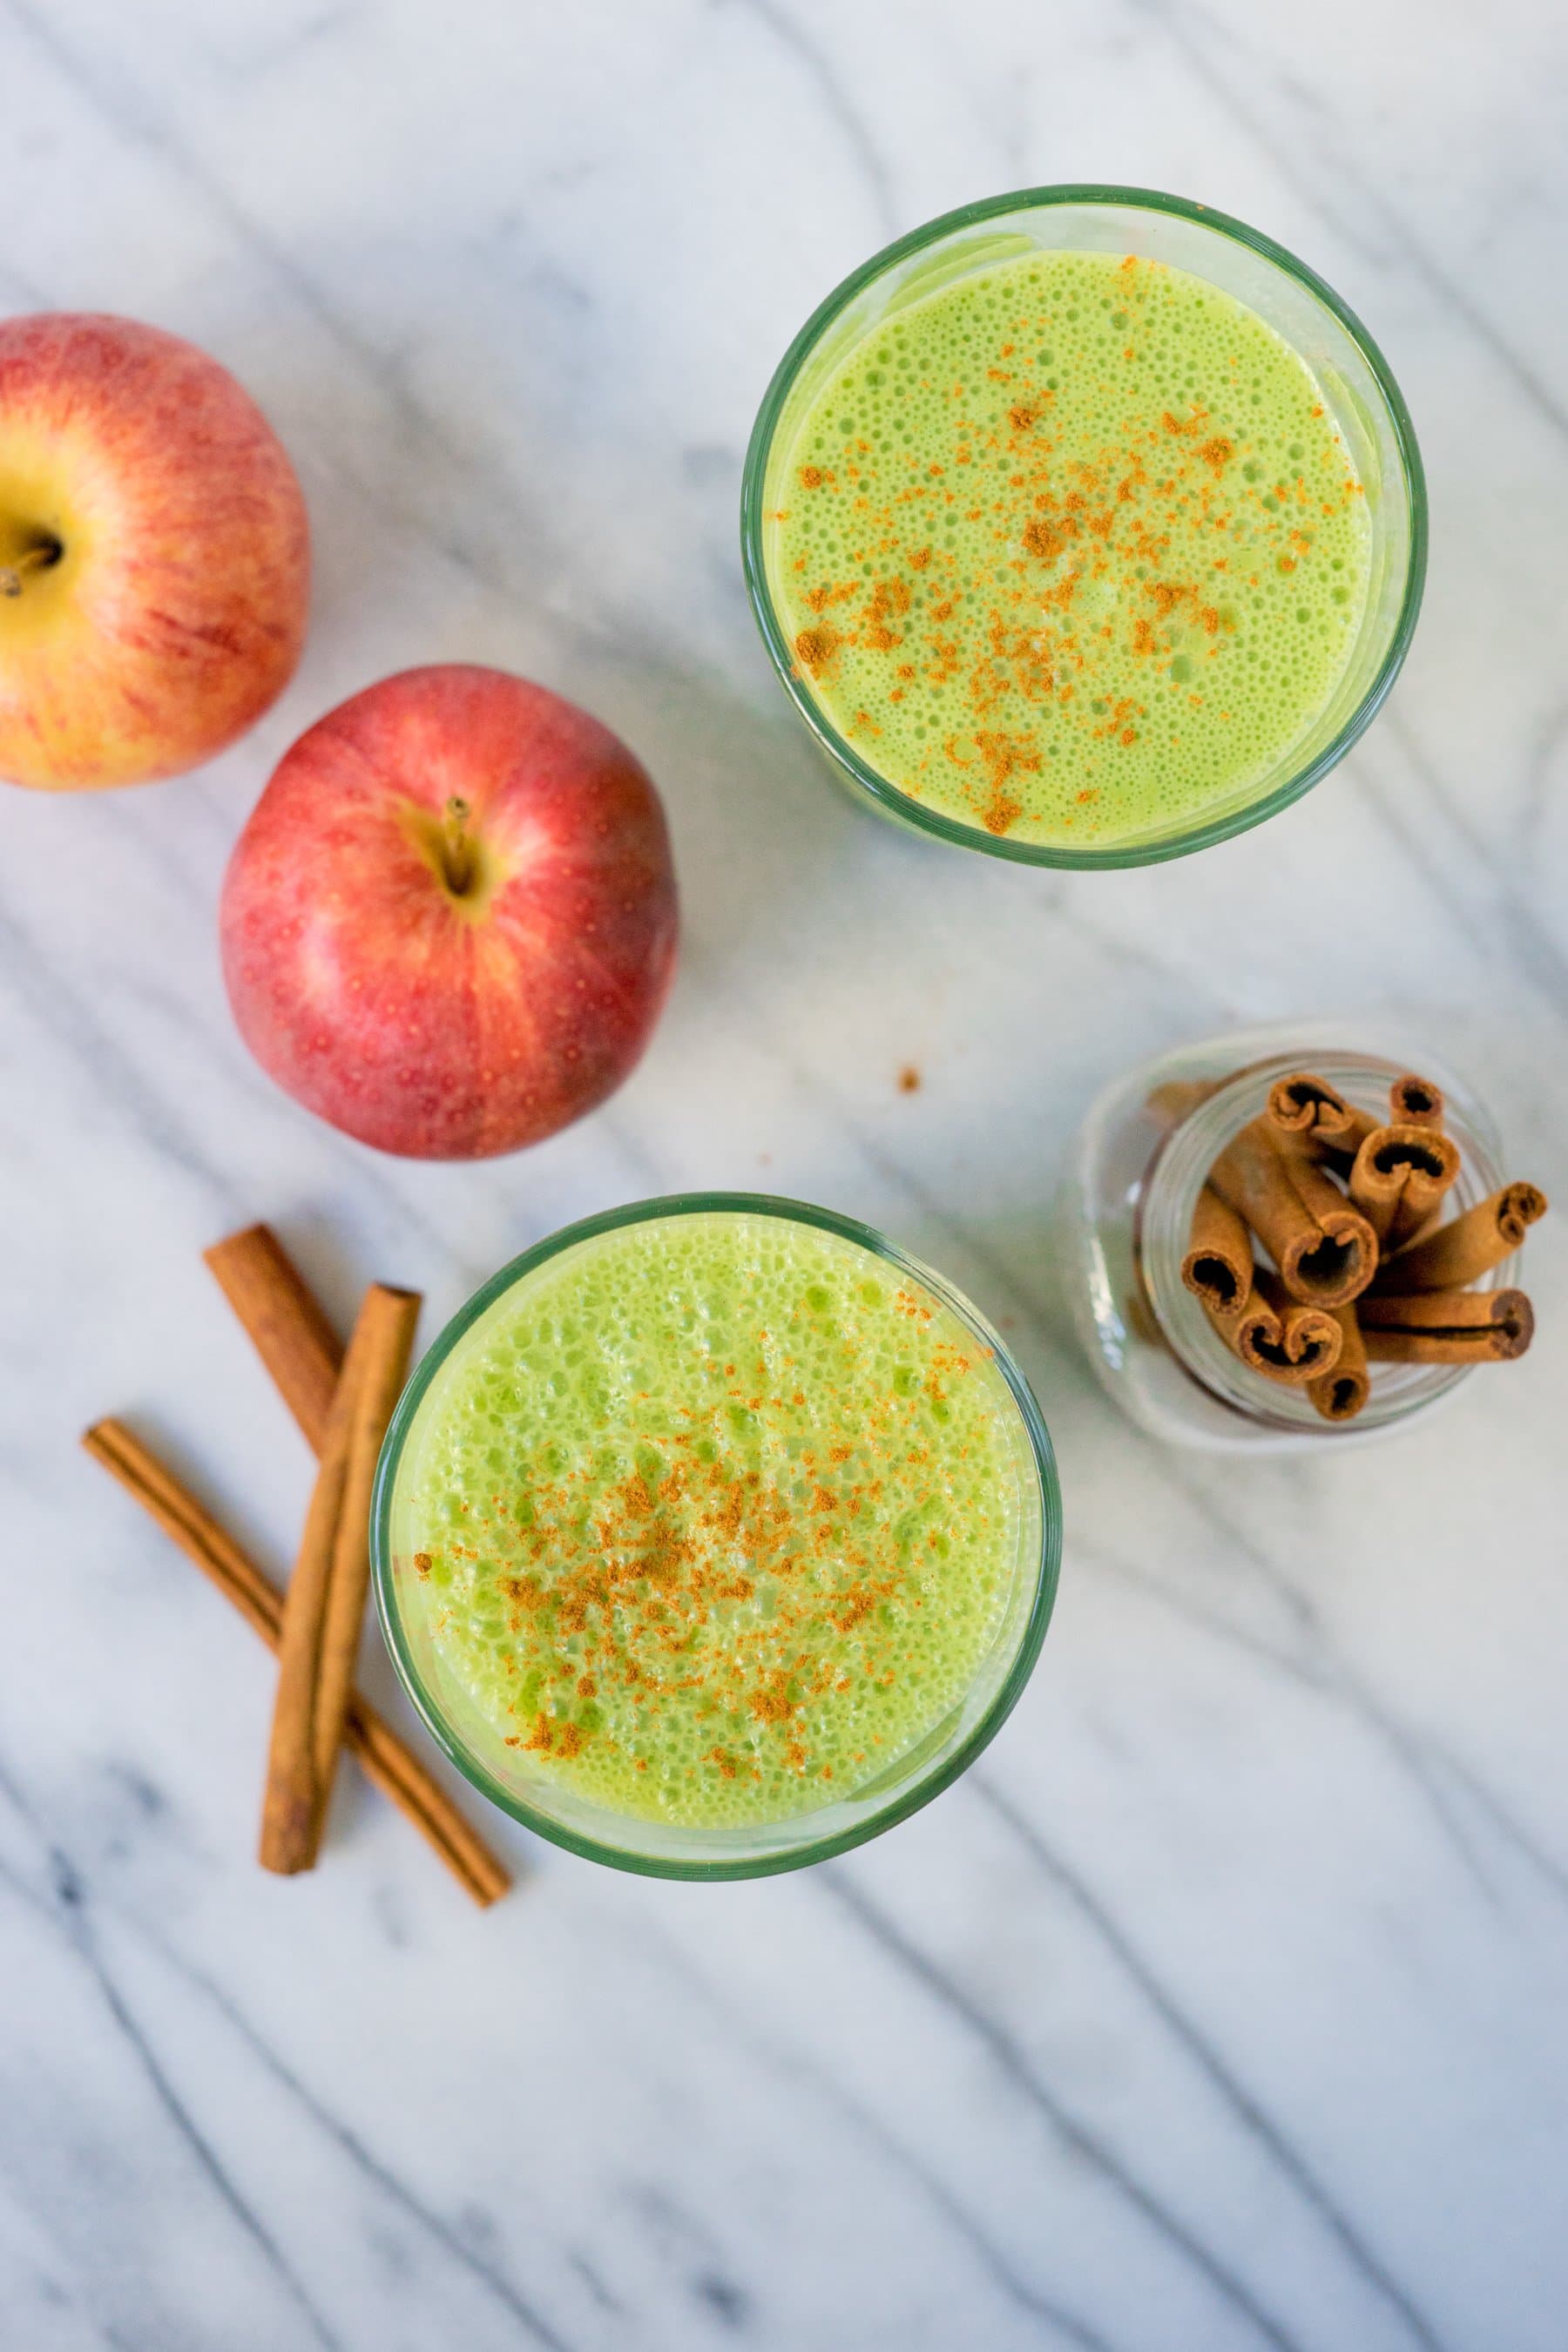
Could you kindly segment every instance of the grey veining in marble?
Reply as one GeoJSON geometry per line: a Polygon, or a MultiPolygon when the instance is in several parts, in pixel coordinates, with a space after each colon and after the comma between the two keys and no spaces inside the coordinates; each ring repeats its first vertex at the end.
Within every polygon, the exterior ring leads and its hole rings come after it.
{"type": "Polygon", "coordinates": [[[272,415],[306,481],[320,553],[317,618],[300,677],[252,738],[195,779],[81,802],[9,793],[0,807],[0,1181],[5,1191],[5,1639],[0,1643],[0,2342],[7,2352],[688,2352],[731,2345],[766,2352],[1562,2352],[1568,2340],[1568,1774],[1564,1769],[1564,1252],[1550,1223],[1531,1244],[1539,1344],[1427,1431],[1326,1463],[1226,1465],[1161,1452],[1117,1419],[1072,1352],[1052,1288],[1046,1211],[1065,1139],[1100,1084],[1167,1040],[1304,1010],[1400,1013],[1483,1082],[1520,1171],[1564,1193],[1568,923],[1568,308],[1561,299],[1568,18],[1548,0],[1321,0],[1310,10],[1223,0],[0,0],[0,308],[116,308],[184,331],[230,364],[272,415]],[[978,1769],[893,1836],[816,1873],[725,1890],[624,1879],[512,1837],[526,1885],[498,1912],[474,1915],[397,1818],[351,1775],[320,1872],[282,1885],[251,1863],[271,1670],[258,1644],[75,1448],[86,1421],[119,1410],[152,1433],[280,1573],[309,1484],[305,1454],[197,1257],[221,1230],[270,1215],[341,1315],[372,1273],[423,1286],[435,1325],[502,1257],[577,1214],[690,1184],[764,1186],[862,1214],[945,1269],[1003,1326],[1037,1385],[1061,1455],[1069,1521],[1060,1608],[1037,1679],[978,1769]],[[741,591],[735,538],[740,454],[773,364],[820,295],[885,238],[968,196],[1074,177],[1176,188],[1258,223],[1319,268],[1369,322],[1410,397],[1430,469],[1435,542],[1426,615],[1395,696],[1344,769],[1281,820],[1197,860],[1118,876],[1035,876],[907,841],[835,794],[771,683],[741,591]],[[686,898],[683,975],[647,1063],[605,1111],[527,1157],[460,1170],[382,1160],[299,1113],[248,1061],[222,1003],[213,908],[229,845],[279,751],[332,701],[396,667],[442,656],[495,660],[583,699],[642,753],[668,797],[686,898]]]}

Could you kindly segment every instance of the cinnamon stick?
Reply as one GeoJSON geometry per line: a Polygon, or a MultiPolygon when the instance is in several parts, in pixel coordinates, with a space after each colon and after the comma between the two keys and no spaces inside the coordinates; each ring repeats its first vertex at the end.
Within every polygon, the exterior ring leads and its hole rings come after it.
{"type": "Polygon", "coordinates": [[[1278,1145],[1268,1121],[1259,1118],[1239,1131],[1215,1163],[1207,1181],[1214,1191],[1243,1218],[1270,1255],[1289,1292],[1302,1301],[1326,1308],[1357,1296],[1371,1282],[1376,1265],[1376,1239],[1367,1221],[1305,1153],[1278,1145]]]}
{"type": "Polygon", "coordinates": [[[1239,1360],[1258,1370],[1258,1349],[1266,1344],[1278,1348],[1281,1338],[1279,1318],[1256,1288],[1249,1285],[1240,1305],[1222,1312],[1206,1297],[1202,1300],[1217,1334],[1239,1360]]]}
{"type": "Polygon", "coordinates": [[[343,1357],[342,1343],[316,1299],[268,1226],[259,1223],[226,1237],[204,1252],[205,1259],[255,1346],[281,1396],[314,1451],[319,1453],[343,1357]]]}
{"type": "Polygon", "coordinates": [[[1386,1293],[1403,1293],[1464,1288],[1512,1255],[1521,1245],[1527,1228],[1545,1213],[1549,1203],[1542,1191],[1529,1182],[1510,1183],[1426,1236],[1415,1240],[1380,1265],[1374,1286],[1386,1293]]]}
{"type": "MultiPolygon", "coordinates": [[[[82,1445],[159,1524],[185,1555],[233,1604],[271,1650],[279,1649],[283,1612],[283,1594],[172,1471],[121,1423],[110,1417],[85,1432],[82,1445]]],[[[511,1883],[506,1871],[404,1740],[357,1690],[351,1697],[344,1742],[358,1757],[369,1779],[412,1822],[478,1905],[489,1906],[507,1892],[511,1883]]]]}
{"type": "Polygon", "coordinates": [[[1519,1289],[1501,1289],[1486,1292],[1450,1290],[1403,1297],[1377,1295],[1360,1301],[1360,1314],[1367,1354],[1373,1360],[1439,1364],[1462,1364],[1511,1360],[1524,1354],[1533,1336],[1534,1322],[1530,1299],[1519,1289]]]}
{"type": "Polygon", "coordinates": [[[1275,1378],[1300,1383],[1330,1372],[1338,1361],[1342,1344],[1341,1328],[1332,1311],[1293,1298],[1278,1276],[1262,1268],[1257,1274],[1257,1290],[1275,1314],[1280,1329],[1278,1343],[1258,1342],[1258,1368],[1275,1378]]]}
{"type": "Polygon", "coordinates": [[[315,1865],[335,1766],[368,1575],[368,1513],[375,1456],[405,1377],[419,1302],[418,1295],[373,1283],[365,1295],[322,1432],[319,1470],[285,1603],[259,1851],[262,1866],[287,1874],[315,1865]]]}
{"type": "Polygon", "coordinates": [[[1413,1236],[1436,1210],[1458,1176],[1460,1162],[1458,1149],[1448,1138],[1430,1127],[1387,1125],[1371,1132],[1358,1150],[1349,1180],[1350,1197],[1366,1218],[1381,1244],[1390,1252],[1413,1236]]]}
{"type": "Polygon", "coordinates": [[[366,1342],[367,1366],[356,1394],[340,1522],[334,1545],[321,1636],[315,1726],[314,1769],[324,1804],[335,1771],[357,1660],[370,1577],[369,1538],[373,1488],[383,1440],[406,1380],[421,1300],[420,1294],[373,1286],[361,1312],[360,1327],[374,1314],[377,1321],[374,1340],[366,1342]]]}
{"type": "Polygon", "coordinates": [[[1268,1379],[1295,1385],[1329,1370],[1339,1350],[1339,1331],[1331,1314],[1291,1299],[1265,1270],[1259,1270],[1257,1286],[1250,1288],[1239,1309],[1222,1313],[1205,1301],[1217,1333],[1243,1363],[1268,1379]]]}
{"type": "Polygon", "coordinates": [[[1429,1128],[1405,1131],[1425,1135],[1428,1150],[1436,1154],[1440,1164],[1417,1166],[1411,1171],[1384,1240],[1384,1250],[1394,1251],[1421,1236],[1435,1218],[1460,1173],[1461,1159],[1458,1146],[1439,1129],[1429,1128]]]}
{"type": "Polygon", "coordinates": [[[1187,1251],[1180,1269],[1183,1284],[1217,1315],[1230,1314],[1243,1306],[1253,1283],[1253,1255],[1249,1232],[1241,1216],[1205,1184],[1194,1203],[1187,1251]]]}
{"type": "Polygon", "coordinates": [[[1331,1370],[1308,1383],[1307,1394],[1321,1416],[1333,1423],[1346,1423],[1358,1415],[1368,1402],[1370,1387],[1366,1349],[1358,1314],[1359,1302],[1349,1302],[1330,1310],[1342,1333],[1338,1359],[1331,1370]]]}
{"type": "Polygon", "coordinates": [[[1263,1117],[1278,1136],[1289,1139],[1303,1150],[1352,1158],[1364,1137],[1378,1123],[1371,1115],[1354,1108],[1335,1089],[1311,1073],[1299,1072],[1279,1079],[1271,1089],[1263,1117]]]}
{"type": "Polygon", "coordinates": [[[1391,1123],[1427,1127],[1441,1131],[1445,1115],[1445,1102],[1441,1090],[1432,1082],[1414,1074],[1406,1073],[1394,1080],[1390,1087],[1391,1123]]]}

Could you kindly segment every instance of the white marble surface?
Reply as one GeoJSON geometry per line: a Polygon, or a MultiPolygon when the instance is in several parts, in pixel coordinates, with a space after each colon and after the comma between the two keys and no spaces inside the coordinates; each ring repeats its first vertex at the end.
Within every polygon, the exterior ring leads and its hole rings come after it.
{"type": "Polygon", "coordinates": [[[1568,312],[1561,299],[1568,26],[1555,0],[1329,0],[1294,10],[1233,0],[638,0],[551,8],[515,0],[0,0],[0,306],[113,307],[186,332],[230,363],[272,414],[306,480],[321,556],[317,622],[298,681],[254,738],[197,779],[89,802],[3,799],[5,1593],[0,1702],[0,2339],[10,2352],[495,2352],[508,2347],[763,2351],[1559,2352],[1568,2340],[1568,1776],[1564,1776],[1563,1244],[1548,1225],[1530,1251],[1542,1339],[1426,1433],[1313,1465],[1237,1467],[1163,1454],[1119,1422],[1066,1343],[1045,1242],[1047,1193],[1069,1129],[1103,1080],[1166,1040],[1310,1006],[1416,1018],[1489,1092],[1520,1171],[1566,1192],[1568,312]],[[1069,1528],[1058,1617],[1026,1699],[979,1769],[916,1821],[838,1866],[730,1890],[650,1885],[510,1840],[528,1883],[497,1913],[474,1915],[397,1818],[356,1782],[316,1875],[275,1884],[250,1861],[270,1672],[255,1640],[75,1449],[83,1423],[119,1409],[162,1439],[279,1570],[307,1491],[307,1461],[196,1255],[223,1229],[272,1216],[342,1312],[373,1272],[424,1286],[435,1325],[500,1259],[564,1220],[629,1197],[696,1184],[773,1187],[865,1215],[942,1265],[1011,1332],[1059,1444],[1069,1528]],[[1348,766],[1284,819],[1194,862],[1065,881],[908,842],[835,795],[771,683],[739,585],[736,484],[749,420],[778,353],[819,295],[886,237],[967,196],[1073,176],[1173,187],[1256,220],[1320,268],[1372,324],[1409,394],[1431,471],[1435,547],[1426,610],[1404,682],[1348,766]],[[607,1111],[528,1157],[467,1170],[395,1165],[342,1141],[279,1096],[246,1057],[220,996],[213,901],[230,843],[281,748],[340,696],[407,662],[451,656],[506,663],[579,697],[632,740],[668,795],[686,896],[684,974],[647,1064],[607,1111]]]}

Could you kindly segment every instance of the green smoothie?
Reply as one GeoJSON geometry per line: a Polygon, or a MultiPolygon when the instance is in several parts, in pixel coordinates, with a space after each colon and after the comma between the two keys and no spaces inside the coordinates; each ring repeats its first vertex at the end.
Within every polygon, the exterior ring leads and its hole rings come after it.
{"type": "Polygon", "coordinates": [[[1349,662],[1368,593],[1371,537],[1363,487],[1322,390],[1304,361],[1259,316],[1209,282],[1163,263],[1090,251],[1047,251],[1006,260],[914,299],[826,367],[796,426],[766,540],[768,579],[805,687],[873,770],[919,803],[999,837],[1091,848],[1200,819],[1272,781],[1329,702],[1349,662]]]}
{"type": "Polygon", "coordinates": [[[1038,1475],[1024,1416],[991,1351],[945,1302],[906,1269],[837,1234],[778,1214],[727,1210],[659,1214],[575,1243],[526,1274],[482,1314],[441,1365],[408,1430],[393,1513],[400,1612],[495,1743],[531,1775],[622,1814],[693,1828],[766,1823],[851,1796],[894,1768],[952,1715],[998,1642],[1019,1577],[1037,1573],[1041,1536],[1038,1475]]]}

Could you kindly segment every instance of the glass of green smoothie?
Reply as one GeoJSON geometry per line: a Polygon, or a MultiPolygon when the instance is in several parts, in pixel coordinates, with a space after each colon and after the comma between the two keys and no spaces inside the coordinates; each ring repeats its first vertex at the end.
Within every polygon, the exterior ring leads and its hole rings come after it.
{"type": "Polygon", "coordinates": [[[1031,865],[1116,867],[1182,856],[1248,828],[1302,795],[1345,754],[1388,692],[1414,633],[1425,573],[1426,523],[1422,466],[1405,404],[1375,343],[1330,287],[1268,237],[1209,208],[1139,189],[1069,184],[1007,194],[946,215],[880,252],[829,295],[795,339],[770,385],[750,442],[742,492],[742,550],[749,590],[770,656],[800,715],[844,781],[884,814],[947,842],[1031,865]]]}
{"type": "Polygon", "coordinates": [[[859,1844],[929,1801],[973,1759],[1012,1709],[1036,1661],[1054,1600],[1060,1554],[1060,1503],[1049,1440],[1034,1397],[994,1333],[950,1286],[866,1226],[813,1206],[748,1194],[695,1194],[639,1203],[574,1223],[506,1265],[459,1311],[420,1363],[390,1428],[379,1467],[372,1538],[377,1603],[396,1668],[427,1727],[461,1772],[513,1817],[573,1852],[629,1870],[678,1878],[736,1878],[790,1869],[859,1844]]]}

